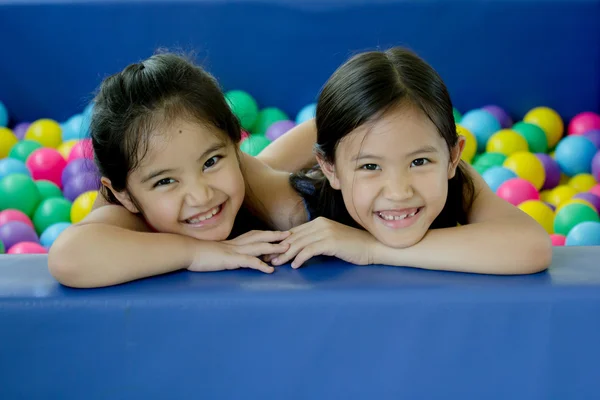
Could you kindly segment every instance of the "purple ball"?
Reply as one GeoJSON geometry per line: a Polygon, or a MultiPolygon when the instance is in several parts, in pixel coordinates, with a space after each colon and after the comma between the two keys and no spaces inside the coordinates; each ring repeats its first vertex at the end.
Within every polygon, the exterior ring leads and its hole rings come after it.
{"type": "Polygon", "coordinates": [[[502,128],[509,128],[514,124],[509,114],[500,107],[495,105],[489,105],[481,108],[490,113],[497,119],[500,124],[502,128]]]}
{"type": "Polygon", "coordinates": [[[34,228],[20,221],[11,221],[0,226],[0,239],[3,243],[7,252],[13,245],[22,242],[32,242],[39,243],[39,240],[34,228]]]}
{"type": "Polygon", "coordinates": [[[269,140],[274,141],[288,131],[296,126],[295,122],[288,120],[283,120],[274,123],[268,128],[265,135],[269,140]]]}
{"type": "Polygon", "coordinates": [[[23,140],[27,130],[29,128],[30,124],[30,123],[25,122],[17,124],[14,128],[13,132],[19,140],[23,140]]]}
{"type": "Polygon", "coordinates": [[[82,173],[93,173],[99,175],[98,169],[93,161],[89,159],[85,158],[77,158],[68,163],[67,165],[63,170],[61,178],[61,182],[64,188],[67,182],[71,180],[73,177],[78,175],[82,173]]]}
{"type": "Polygon", "coordinates": [[[593,176],[596,180],[598,182],[600,182],[600,151],[598,151],[595,155],[592,160],[591,167],[591,172],[593,176]]]}
{"type": "Polygon", "coordinates": [[[600,150],[600,130],[596,129],[583,133],[583,136],[586,137],[600,150]]]}
{"type": "Polygon", "coordinates": [[[583,192],[585,193],[579,193],[574,196],[574,198],[576,198],[584,200],[588,202],[594,206],[596,210],[600,210],[600,197],[588,192],[583,192]]]}
{"type": "Polygon", "coordinates": [[[94,190],[98,190],[100,187],[100,181],[99,177],[96,173],[90,172],[84,172],[76,175],[67,181],[63,187],[63,193],[65,198],[72,202],[80,195],[85,192],[94,190]]]}
{"type": "Polygon", "coordinates": [[[546,154],[541,153],[537,153],[536,156],[542,163],[544,167],[546,178],[541,190],[552,189],[559,185],[561,176],[561,172],[560,167],[556,161],[553,158],[546,154]]]}

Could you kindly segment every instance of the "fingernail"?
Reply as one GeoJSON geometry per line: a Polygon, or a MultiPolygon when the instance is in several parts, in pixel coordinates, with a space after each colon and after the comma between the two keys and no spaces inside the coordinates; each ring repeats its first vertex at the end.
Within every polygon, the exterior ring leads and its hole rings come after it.
{"type": "Polygon", "coordinates": [[[279,261],[279,259],[277,258],[275,258],[270,261],[273,263],[278,263],[279,261]]]}

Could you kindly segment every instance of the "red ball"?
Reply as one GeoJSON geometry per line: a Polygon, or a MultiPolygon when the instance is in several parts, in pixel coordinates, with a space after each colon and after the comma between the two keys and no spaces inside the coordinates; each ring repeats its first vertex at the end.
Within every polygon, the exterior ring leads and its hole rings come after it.
{"type": "Polygon", "coordinates": [[[14,245],[8,250],[7,254],[46,254],[47,250],[46,248],[37,243],[31,242],[21,242],[14,245]]]}
{"type": "Polygon", "coordinates": [[[562,235],[558,234],[552,234],[550,235],[551,241],[553,246],[564,246],[566,241],[566,237],[562,235]]]}
{"type": "Polygon", "coordinates": [[[497,195],[507,201],[516,206],[527,200],[539,200],[540,196],[539,193],[533,184],[526,180],[521,178],[513,178],[506,181],[499,186],[496,192],[497,195]]]}
{"type": "Polygon", "coordinates": [[[600,129],[600,115],[593,112],[583,112],[575,116],[570,122],[568,126],[568,134],[576,135],[580,135],[588,131],[596,129],[600,129]]]}
{"type": "Polygon", "coordinates": [[[82,139],[74,145],[69,153],[68,162],[70,162],[75,159],[80,158],[85,158],[93,160],[94,156],[93,155],[93,148],[92,144],[91,139],[82,139]]]}
{"type": "Polygon", "coordinates": [[[28,225],[33,228],[35,228],[30,218],[26,214],[19,210],[15,209],[8,209],[0,212],[0,226],[6,223],[14,221],[22,222],[28,225]]]}
{"type": "Polygon", "coordinates": [[[26,164],[31,173],[34,180],[47,180],[52,182],[58,186],[62,187],[61,179],[63,170],[67,164],[67,163],[61,153],[55,149],[49,148],[40,148],[33,151],[26,160],[26,164]]]}

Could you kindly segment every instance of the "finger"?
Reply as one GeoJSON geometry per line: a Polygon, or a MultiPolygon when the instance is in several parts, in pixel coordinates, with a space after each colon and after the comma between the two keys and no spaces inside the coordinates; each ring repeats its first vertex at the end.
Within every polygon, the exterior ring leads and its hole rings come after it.
{"type": "Polygon", "coordinates": [[[285,252],[289,249],[289,245],[282,244],[276,243],[277,244],[269,243],[257,243],[255,244],[250,244],[243,246],[236,247],[235,250],[238,253],[256,257],[264,255],[275,254],[280,254],[285,252]]]}
{"type": "Polygon", "coordinates": [[[261,261],[261,260],[255,257],[240,255],[239,267],[253,269],[261,271],[265,273],[270,273],[274,272],[274,268],[261,261]]]}
{"type": "Polygon", "coordinates": [[[270,262],[280,254],[282,253],[277,253],[279,254],[273,254],[263,255],[262,258],[263,261],[268,263],[270,262]]]}
{"type": "Polygon", "coordinates": [[[253,231],[244,235],[232,240],[232,243],[236,245],[245,245],[253,243],[264,242],[279,242],[285,239],[290,235],[290,231],[253,231]]]}
{"type": "Polygon", "coordinates": [[[320,237],[317,235],[306,234],[308,235],[296,238],[290,245],[289,249],[274,259],[270,262],[274,265],[280,265],[284,264],[288,262],[293,258],[304,248],[308,246],[313,243],[322,241],[320,237]]]}
{"type": "Polygon", "coordinates": [[[317,242],[309,245],[301,250],[295,258],[291,264],[292,268],[296,269],[300,268],[303,264],[311,258],[315,256],[322,255],[323,253],[322,246],[321,242],[317,242]]]}

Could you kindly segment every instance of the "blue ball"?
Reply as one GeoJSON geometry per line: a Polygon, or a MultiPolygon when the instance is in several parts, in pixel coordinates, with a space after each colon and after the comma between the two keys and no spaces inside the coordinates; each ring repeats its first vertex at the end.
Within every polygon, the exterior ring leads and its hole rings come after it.
{"type": "Polygon", "coordinates": [[[0,180],[9,175],[16,174],[23,174],[31,177],[31,174],[27,167],[25,163],[17,159],[9,158],[4,159],[0,160],[0,180]]]}
{"type": "Polygon", "coordinates": [[[2,102],[0,102],[0,127],[7,127],[8,125],[9,118],[8,117],[8,112],[6,108],[2,102]]]}
{"type": "Polygon", "coordinates": [[[592,160],[598,150],[592,141],[583,136],[577,135],[572,135],[566,137],[559,142],[556,148],[554,157],[562,172],[569,176],[573,176],[582,173],[590,173],[592,160]]]}
{"type": "Polygon", "coordinates": [[[476,137],[477,143],[477,149],[478,153],[482,153],[486,150],[486,145],[489,139],[493,134],[502,129],[500,122],[490,113],[484,110],[476,109],[477,110],[472,110],[463,115],[460,125],[467,129],[476,137]]]}
{"type": "Polygon", "coordinates": [[[516,178],[517,176],[513,171],[501,166],[495,166],[488,169],[484,172],[482,176],[492,191],[496,192],[499,186],[506,181],[513,178],[516,178]]]}
{"type": "Polygon", "coordinates": [[[298,113],[296,117],[296,124],[300,124],[315,117],[316,113],[316,103],[311,103],[302,108],[298,113]]]}
{"type": "Polygon", "coordinates": [[[80,140],[89,137],[89,127],[90,121],[89,117],[83,114],[76,114],[70,118],[64,123],[61,126],[63,130],[62,133],[62,137],[63,141],[74,140],[80,140]]]}
{"type": "Polygon", "coordinates": [[[49,249],[56,239],[65,229],[71,225],[71,223],[65,222],[59,222],[61,223],[56,223],[50,226],[44,230],[40,237],[40,244],[45,247],[49,249]]]}
{"type": "Polygon", "coordinates": [[[600,222],[588,221],[578,224],[570,230],[566,238],[565,245],[570,246],[600,246],[600,222]]]}

